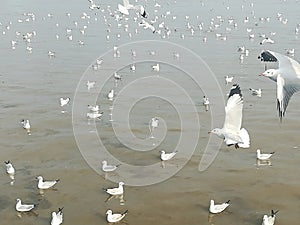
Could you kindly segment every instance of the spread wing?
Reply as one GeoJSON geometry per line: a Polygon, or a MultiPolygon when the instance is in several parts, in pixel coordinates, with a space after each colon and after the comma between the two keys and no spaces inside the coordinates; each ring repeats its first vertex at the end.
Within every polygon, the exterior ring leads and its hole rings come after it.
{"type": "Polygon", "coordinates": [[[242,118],[243,101],[241,91],[239,86],[234,84],[230,92],[225,110],[226,116],[225,115],[224,129],[231,131],[231,133],[235,133],[239,132],[241,128],[242,118]]]}
{"type": "Polygon", "coordinates": [[[288,104],[290,99],[294,93],[300,90],[300,85],[297,85],[294,83],[288,81],[290,80],[284,79],[282,75],[278,75],[277,78],[277,107],[280,119],[281,121],[282,119],[282,118],[285,114],[288,104]]]}

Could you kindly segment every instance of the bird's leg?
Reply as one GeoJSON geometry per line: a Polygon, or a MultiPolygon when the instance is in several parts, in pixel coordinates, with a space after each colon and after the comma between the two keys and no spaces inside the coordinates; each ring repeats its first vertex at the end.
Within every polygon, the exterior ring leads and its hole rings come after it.
{"type": "Polygon", "coordinates": [[[239,146],[237,142],[235,145],[235,149],[239,148],[239,146]]]}

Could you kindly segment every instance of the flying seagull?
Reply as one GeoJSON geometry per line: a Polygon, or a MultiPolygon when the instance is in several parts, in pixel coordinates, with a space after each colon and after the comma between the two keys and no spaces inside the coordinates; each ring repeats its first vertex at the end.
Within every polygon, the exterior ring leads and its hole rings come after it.
{"type": "Polygon", "coordinates": [[[245,128],[241,128],[242,122],[243,99],[240,88],[238,84],[234,84],[230,91],[229,95],[225,109],[225,120],[223,128],[216,128],[209,132],[217,135],[218,137],[223,138],[227,146],[235,145],[235,149],[240,147],[245,148],[250,148],[250,140],[248,132],[245,128]]]}
{"type": "Polygon", "coordinates": [[[282,121],[282,118],[285,114],[289,101],[293,94],[300,90],[300,64],[293,59],[287,56],[274,52],[268,50],[263,52],[262,52],[260,56],[258,57],[261,61],[266,62],[279,62],[278,69],[268,69],[259,76],[264,76],[269,78],[277,83],[277,107],[279,115],[280,121],[282,121]]]}
{"type": "Polygon", "coordinates": [[[277,209],[277,211],[271,210],[271,214],[270,216],[266,215],[263,216],[263,220],[262,225],[274,225],[275,221],[275,216],[278,211],[277,209]]]}

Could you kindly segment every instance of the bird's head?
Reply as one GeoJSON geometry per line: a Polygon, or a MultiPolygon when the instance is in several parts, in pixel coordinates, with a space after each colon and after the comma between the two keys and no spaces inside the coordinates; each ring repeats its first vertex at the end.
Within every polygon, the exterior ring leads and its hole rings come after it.
{"type": "Polygon", "coordinates": [[[271,77],[275,77],[279,74],[277,74],[277,70],[275,69],[269,69],[267,70],[259,75],[259,76],[263,76],[271,78],[271,77]]]}
{"type": "Polygon", "coordinates": [[[112,210],[107,210],[106,215],[111,215],[112,214],[112,210]]]}

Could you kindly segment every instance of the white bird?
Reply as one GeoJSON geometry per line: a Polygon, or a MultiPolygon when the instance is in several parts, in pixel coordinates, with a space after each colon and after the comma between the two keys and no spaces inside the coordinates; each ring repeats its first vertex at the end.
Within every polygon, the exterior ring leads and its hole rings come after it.
{"type": "Polygon", "coordinates": [[[66,105],[70,102],[70,98],[69,97],[65,99],[61,97],[60,100],[60,106],[62,107],[66,105]]]}
{"type": "Polygon", "coordinates": [[[107,96],[110,101],[112,101],[114,97],[114,91],[115,90],[111,89],[107,96]]]}
{"type": "Polygon", "coordinates": [[[229,77],[227,74],[225,77],[226,86],[227,84],[232,82],[234,77],[233,76],[229,77]]]}
{"type": "Polygon", "coordinates": [[[152,70],[158,72],[159,72],[160,68],[160,66],[157,62],[157,64],[152,66],[152,70]]]}
{"type": "Polygon", "coordinates": [[[128,211],[127,209],[125,212],[121,213],[117,213],[113,214],[112,210],[107,210],[106,214],[107,216],[107,221],[110,223],[115,223],[120,221],[127,215],[128,211]]]}
{"type": "Polygon", "coordinates": [[[220,213],[226,209],[230,204],[229,205],[230,200],[228,200],[228,201],[221,204],[215,204],[213,199],[212,201],[211,199],[210,203],[209,212],[214,214],[219,213],[220,213]]]}
{"type": "Polygon", "coordinates": [[[209,98],[205,96],[203,96],[203,105],[205,106],[205,110],[208,111],[209,106],[210,102],[209,103],[209,98]]]}
{"type": "Polygon", "coordinates": [[[135,64],[132,64],[130,67],[131,72],[132,71],[135,71],[136,69],[135,64]]]}
{"type": "Polygon", "coordinates": [[[274,225],[275,221],[276,213],[278,213],[278,211],[271,210],[271,214],[270,216],[266,215],[263,216],[263,220],[262,225],[274,225]]]}
{"type": "Polygon", "coordinates": [[[105,172],[112,172],[116,170],[120,165],[109,165],[108,166],[107,161],[103,160],[102,163],[102,170],[105,172]]]}
{"type": "Polygon", "coordinates": [[[161,152],[160,150],[161,154],[160,157],[162,161],[166,161],[172,159],[177,153],[177,151],[169,153],[166,153],[166,152],[162,150],[161,152]]]}
{"type": "Polygon", "coordinates": [[[260,45],[262,45],[266,43],[273,44],[275,43],[275,41],[268,37],[264,38],[260,43],[260,45]]]}
{"type": "Polygon", "coordinates": [[[52,51],[48,51],[48,56],[51,57],[55,57],[55,52],[52,51]]]}
{"type": "Polygon", "coordinates": [[[63,220],[63,211],[62,213],[63,208],[59,208],[57,212],[53,211],[55,212],[52,212],[52,214],[51,225],[58,225],[62,224],[63,220]]]}
{"type": "Polygon", "coordinates": [[[30,134],[31,136],[31,127],[30,123],[28,119],[24,120],[26,119],[22,119],[21,122],[23,128],[26,129],[26,130],[29,136],[30,134]]]}
{"type": "Polygon", "coordinates": [[[261,153],[261,151],[262,150],[258,149],[256,151],[257,155],[256,153],[257,160],[258,159],[263,161],[264,160],[269,160],[275,152],[267,153],[261,153]]]}
{"type": "Polygon", "coordinates": [[[89,113],[88,111],[87,116],[87,118],[90,119],[99,119],[100,120],[102,118],[103,112],[98,113],[100,112],[95,112],[89,113]]]}
{"type": "Polygon", "coordinates": [[[14,175],[15,173],[15,169],[10,161],[8,160],[9,161],[5,161],[6,169],[6,173],[10,175],[14,175]]]}
{"type": "Polygon", "coordinates": [[[295,49],[293,48],[291,49],[287,49],[286,52],[287,55],[294,56],[295,52],[295,49]]]}
{"type": "Polygon", "coordinates": [[[96,83],[96,81],[90,81],[88,80],[86,84],[89,91],[92,87],[93,89],[96,83]]]}
{"type": "Polygon", "coordinates": [[[252,95],[257,95],[255,96],[261,97],[262,92],[261,88],[257,89],[249,88],[250,92],[251,90],[252,95]]]}
{"type": "Polygon", "coordinates": [[[35,178],[38,180],[38,185],[37,185],[39,189],[48,189],[54,187],[54,185],[56,185],[59,181],[59,179],[50,181],[44,181],[42,176],[39,176],[35,178]]]}
{"type": "Polygon", "coordinates": [[[17,202],[15,207],[18,212],[28,212],[32,210],[35,206],[35,204],[22,204],[21,200],[19,199],[16,200],[17,202]]]}
{"type": "Polygon", "coordinates": [[[117,80],[121,80],[122,78],[123,77],[119,74],[115,72],[114,75],[114,79],[117,80]]]}
{"type": "Polygon", "coordinates": [[[113,188],[105,189],[106,193],[107,193],[113,196],[120,195],[122,195],[124,192],[124,187],[123,189],[124,183],[125,182],[119,182],[119,186],[115,188],[113,188]]]}
{"type": "Polygon", "coordinates": [[[129,15],[129,11],[127,10],[134,9],[139,12],[142,17],[146,18],[147,16],[147,14],[143,6],[141,5],[133,5],[129,3],[129,0],[123,0],[123,5],[119,4],[118,5],[118,10],[121,14],[128,15],[129,15]]]}
{"type": "Polygon", "coordinates": [[[277,83],[277,106],[279,114],[280,121],[282,121],[282,118],[285,114],[289,101],[293,94],[300,90],[300,64],[293,59],[284,55],[267,50],[267,51],[262,52],[258,59],[265,62],[279,62],[278,69],[268,69],[259,76],[264,76],[269,78],[277,83]]]}
{"type": "Polygon", "coordinates": [[[229,95],[225,109],[225,121],[222,129],[216,128],[209,132],[217,135],[218,137],[223,138],[227,146],[235,145],[235,148],[241,147],[244,148],[250,148],[250,140],[248,132],[245,128],[241,128],[242,122],[243,99],[240,88],[236,83],[231,89],[229,95]]]}
{"type": "Polygon", "coordinates": [[[92,112],[98,112],[100,110],[100,106],[99,105],[91,106],[93,105],[88,105],[88,109],[92,112]]]}
{"type": "Polygon", "coordinates": [[[155,33],[156,29],[153,25],[148,22],[144,20],[142,20],[139,24],[139,26],[143,27],[145,29],[149,29],[153,32],[151,33],[155,33]]]}

